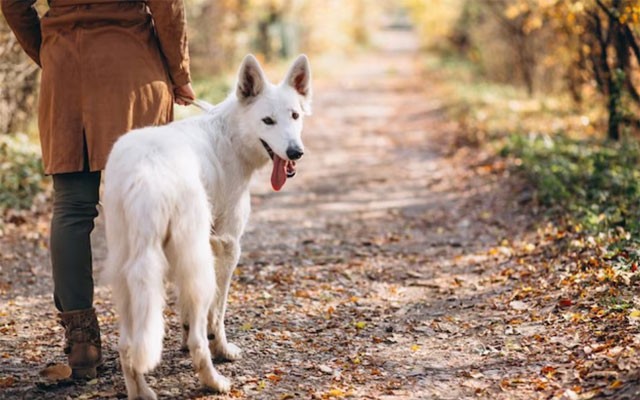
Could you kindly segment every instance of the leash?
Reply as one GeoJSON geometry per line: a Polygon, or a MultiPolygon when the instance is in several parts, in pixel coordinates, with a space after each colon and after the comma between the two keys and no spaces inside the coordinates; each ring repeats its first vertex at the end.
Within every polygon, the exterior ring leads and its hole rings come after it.
{"type": "Polygon", "coordinates": [[[194,106],[207,113],[213,113],[217,107],[217,106],[203,100],[195,99],[190,99],[182,96],[178,96],[179,99],[189,104],[190,105],[194,106]]]}

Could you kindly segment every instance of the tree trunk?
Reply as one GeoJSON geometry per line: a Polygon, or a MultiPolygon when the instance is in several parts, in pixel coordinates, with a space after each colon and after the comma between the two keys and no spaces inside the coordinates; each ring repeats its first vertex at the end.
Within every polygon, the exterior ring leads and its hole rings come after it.
{"type": "Polygon", "coordinates": [[[609,120],[608,123],[608,138],[617,141],[620,139],[620,123],[622,119],[621,101],[622,99],[622,87],[624,82],[625,76],[624,72],[619,69],[615,69],[610,79],[610,89],[608,103],[609,120]]]}

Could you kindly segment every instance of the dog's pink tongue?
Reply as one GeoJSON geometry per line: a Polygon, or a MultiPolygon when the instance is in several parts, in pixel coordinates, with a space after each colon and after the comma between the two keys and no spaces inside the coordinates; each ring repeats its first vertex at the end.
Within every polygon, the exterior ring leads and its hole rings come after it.
{"type": "Polygon", "coordinates": [[[279,191],[282,188],[286,181],[287,177],[286,169],[287,165],[287,161],[282,159],[278,155],[274,154],[273,161],[273,168],[271,176],[271,181],[272,187],[275,191],[279,191]]]}

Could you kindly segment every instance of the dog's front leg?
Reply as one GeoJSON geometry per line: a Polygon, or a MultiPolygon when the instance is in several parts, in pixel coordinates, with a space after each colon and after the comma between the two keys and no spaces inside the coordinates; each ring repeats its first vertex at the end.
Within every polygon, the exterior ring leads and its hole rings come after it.
{"type": "Polygon", "coordinates": [[[241,357],[241,349],[234,344],[227,342],[224,320],[228,293],[233,273],[238,262],[240,254],[240,247],[238,239],[230,235],[211,235],[210,242],[215,258],[215,266],[217,290],[215,298],[209,311],[208,326],[207,330],[209,339],[210,349],[215,358],[225,360],[234,361],[241,357]]]}

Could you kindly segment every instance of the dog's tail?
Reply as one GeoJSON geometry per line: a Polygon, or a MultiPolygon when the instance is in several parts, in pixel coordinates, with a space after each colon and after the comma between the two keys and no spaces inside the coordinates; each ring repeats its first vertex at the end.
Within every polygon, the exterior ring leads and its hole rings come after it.
{"type": "Polygon", "coordinates": [[[163,312],[165,297],[163,278],[167,263],[160,244],[144,248],[125,265],[123,271],[123,280],[129,295],[123,310],[128,319],[127,332],[121,332],[121,336],[127,334],[127,339],[121,342],[121,348],[127,352],[128,360],[136,371],[143,373],[150,371],[160,362],[164,332],[164,325],[163,312]]]}
{"type": "Polygon", "coordinates": [[[105,186],[104,200],[107,240],[109,247],[109,255],[103,277],[113,288],[113,301],[117,308],[120,319],[120,339],[119,348],[123,362],[136,371],[142,373],[148,372],[160,362],[164,332],[163,310],[165,301],[164,279],[168,268],[168,263],[162,247],[163,238],[168,226],[167,215],[156,202],[157,196],[149,193],[154,189],[144,182],[156,182],[156,176],[139,176],[143,174],[150,174],[150,169],[142,169],[134,173],[125,173],[114,168],[127,164],[123,162],[114,166],[107,165],[108,179],[105,186]]]}

